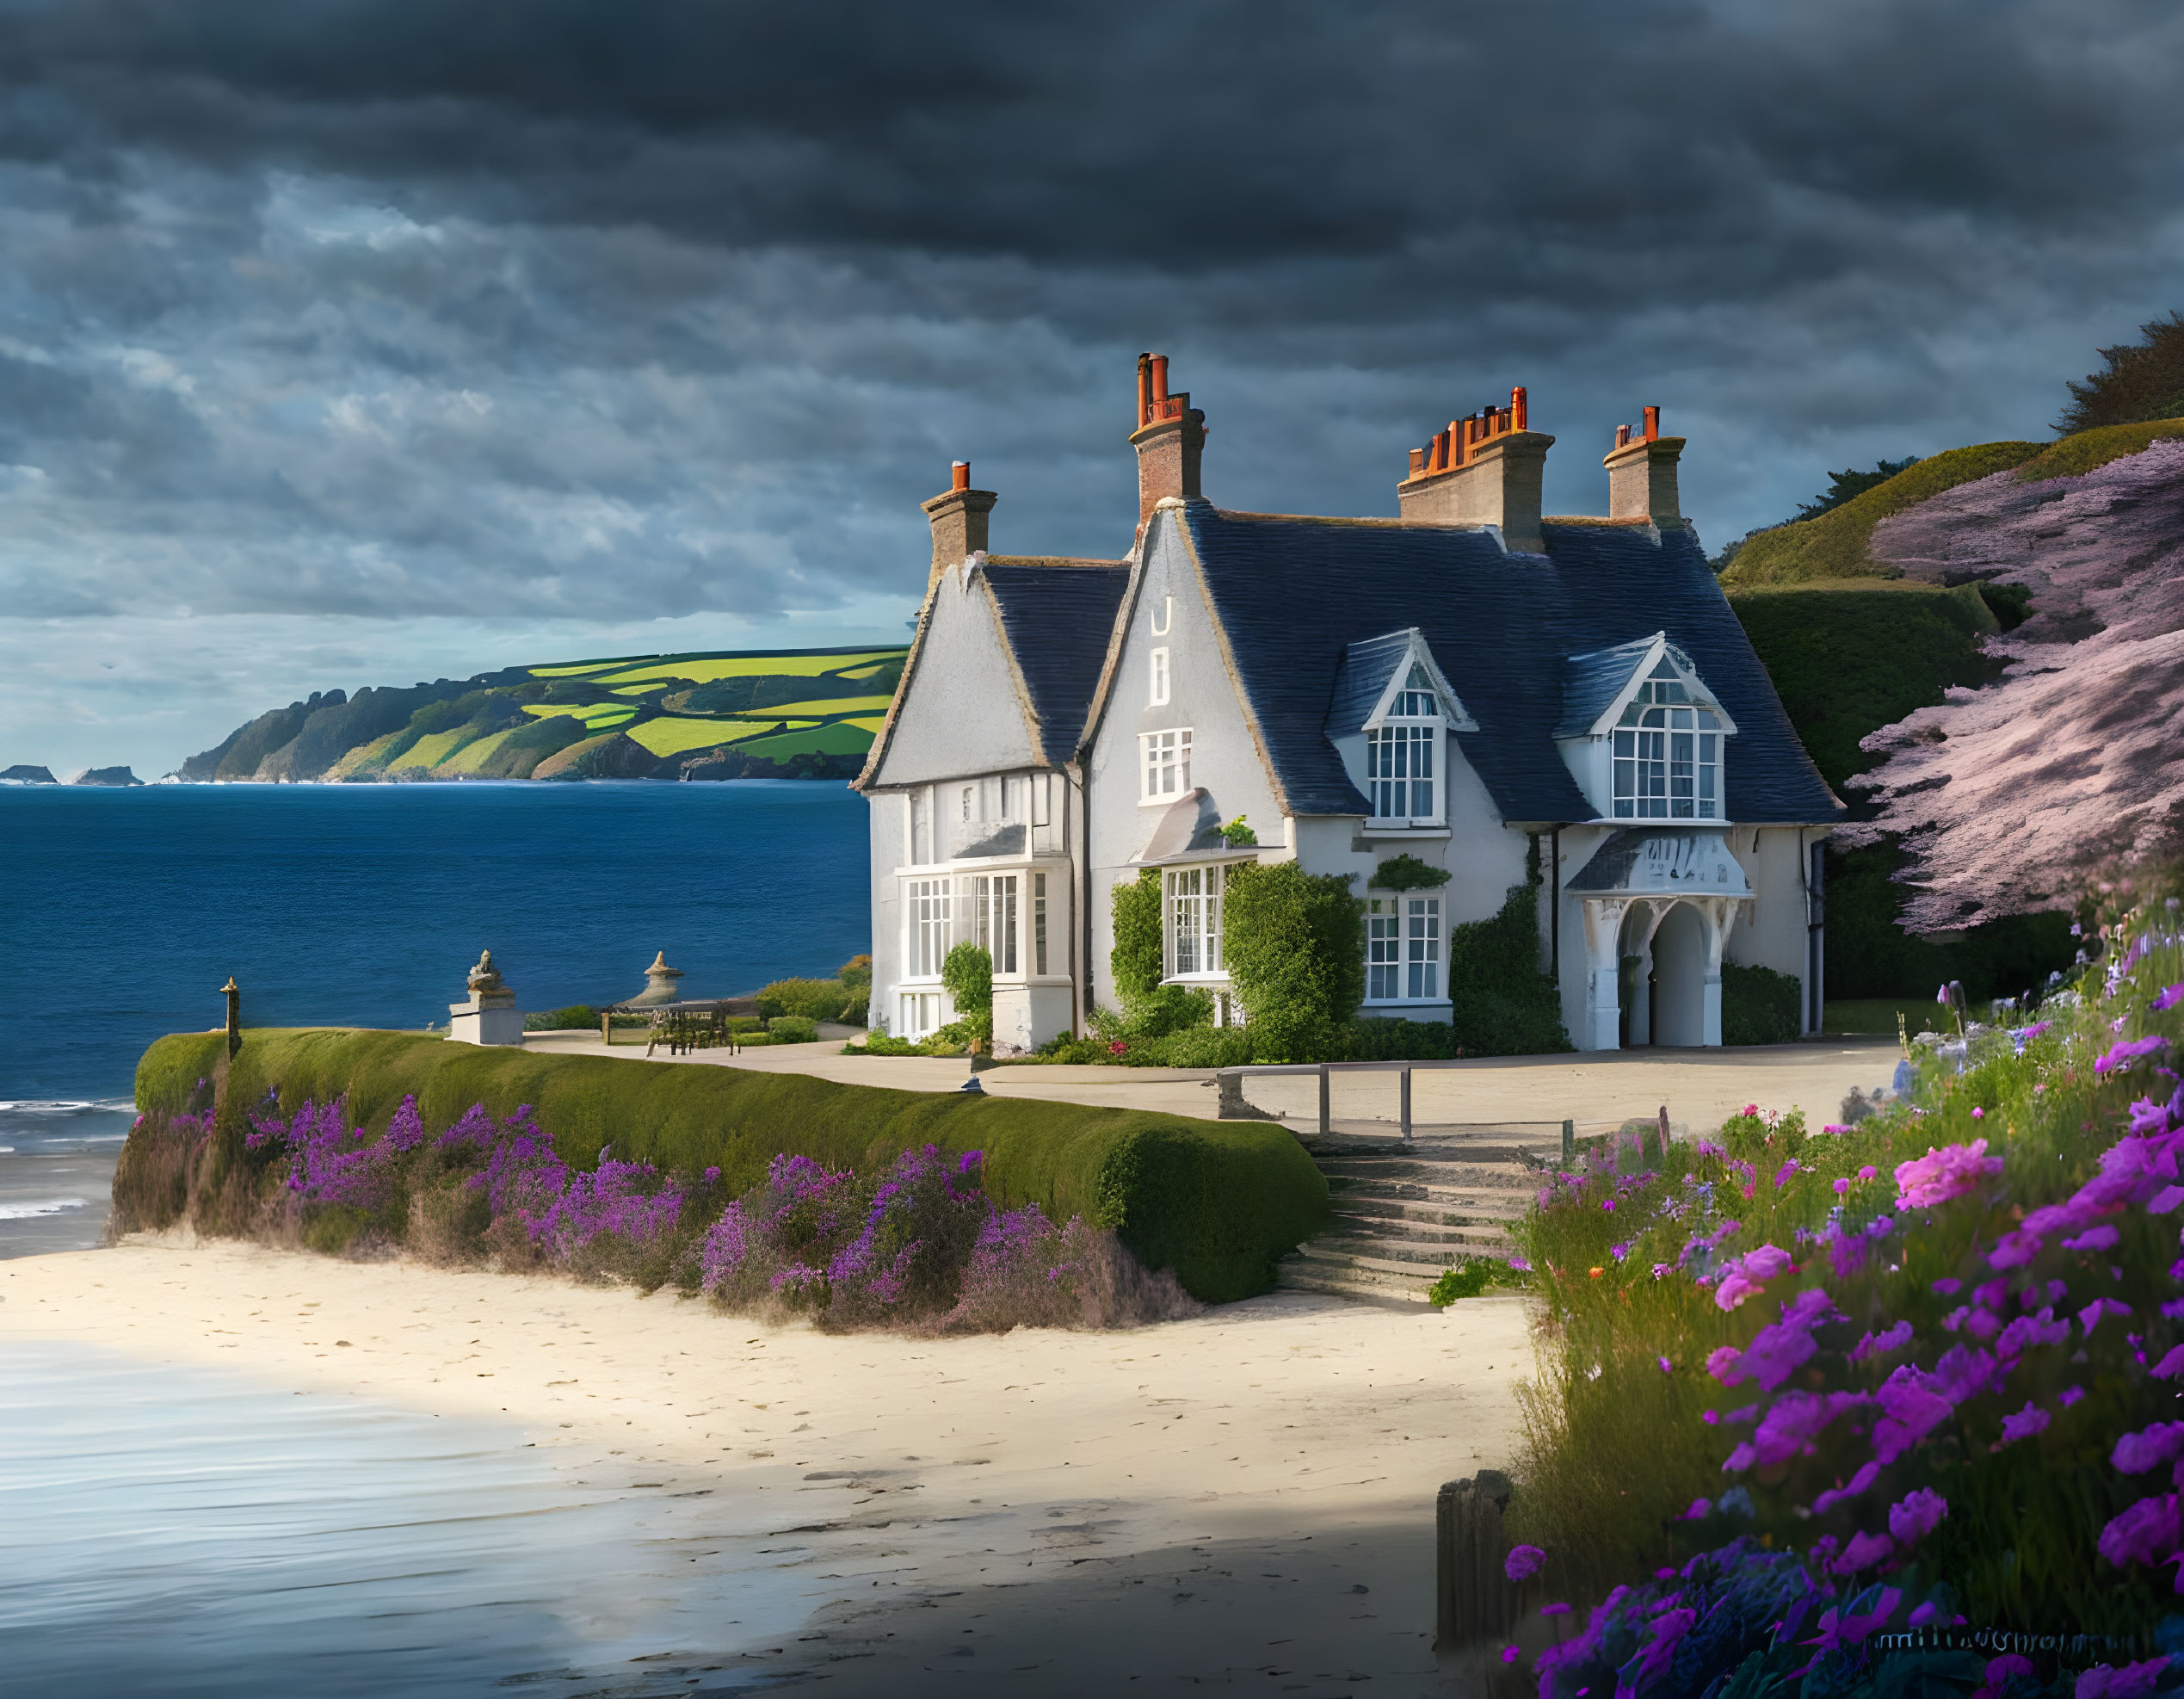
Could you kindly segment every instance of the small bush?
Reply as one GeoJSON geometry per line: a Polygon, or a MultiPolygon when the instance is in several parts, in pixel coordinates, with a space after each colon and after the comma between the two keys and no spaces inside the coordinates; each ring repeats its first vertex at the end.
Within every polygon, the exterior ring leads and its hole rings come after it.
{"type": "Polygon", "coordinates": [[[1772,969],[1724,962],[1721,967],[1721,1037],[1724,1046],[1774,1044],[1794,1041],[1799,1036],[1802,989],[1799,980],[1772,969]]]}
{"type": "Polygon", "coordinates": [[[772,1042],[778,1044],[809,1043],[816,1041],[817,1035],[816,1023],[809,1018],[790,1015],[774,1016],[768,1022],[768,1033],[772,1042]]]}
{"type": "Polygon", "coordinates": [[[1447,1022],[1420,1022],[1398,1018],[1371,1017],[1359,1019],[1342,1029],[1342,1056],[1328,1060],[1453,1060],[1465,1053],[1457,1043],[1455,1027],[1447,1022]]]}
{"type": "Polygon", "coordinates": [[[548,1031],[597,1029],[601,1018],[599,1010],[589,1005],[572,1005],[552,1011],[527,1014],[524,1018],[524,1030],[528,1031],[548,1031]]]}
{"type": "Polygon", "coordinates": [[[1118,994],[1126,1005],[1157,992],[1165,970],[1161,873],[1157,868],[1144,868],[1135,881],[1116,884],[1110,895],[1114,941],[1109,961],[1118,994]]]}
{"type": "Polygon", "coordinates": [[[943,961],[941,978],[943,987],[949,992],[959,1019],[951,1025],[961,1029],[960,1042],[966,1042],[975,1052],[990,1052],[992,1025],[992,964],[990,954],[983,948],[967,940],[956,942],[943,961]]]}
{"type": "Polygon", "coordinates": [[[800,1017],[815,1022],[837,1022],[853,1004],[861,1009],[868,996],[868,980],[864,990],[854,992],[839,979],[790,979],[770,983],[757,992],[756,1002],[760,1016],[768,1019],[784,1015],[800,1017]]]}
{"type": "Polygon", "coordinates": [[[1522,1277],[1500,1259],[1474,1256],[1463,1258],[1440,1274],[1428,1292],[1428,1301],[1438,1307],[1465,1299],[1482,1295],[1490,1286],[1520,1284],[1522,1277]]]}
{"type": "Polygon", "coordinates": [[[1247,1028],[1205,1026],[1174,1034],[1158,1043],[1164,1048],[1164,1066],[1181,1068],[1218,1068],[1246,1066],[1252,1060],[1253,1042],[1247,1028]]]}

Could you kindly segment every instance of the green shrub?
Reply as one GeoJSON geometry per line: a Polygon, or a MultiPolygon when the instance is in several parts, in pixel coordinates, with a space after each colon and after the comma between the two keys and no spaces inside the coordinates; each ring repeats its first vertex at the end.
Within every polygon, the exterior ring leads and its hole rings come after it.
{"type": "MultiPolygon", "coordinates": [[[[763,1029],[746,1029],[735,1032],[733,1035],[736,1046],[740,1048],[763,1047],[780,1041],[763,1029]]],[[[792,1019],[795,1017],[776,1017],[783,1019],[792,1019]]]]}
{"type": "Polygon", "coordinates": [[[1255,1059],[1266,1063],[1292,1062],[1325,1053],[1336,1041],[1336,1029],[1361,1003],[1365,988],[1363,904],[1351,893],[1349,881],[1340,874],[1313,875],[1288,862],[1236,866],[1226,876],[1222,922],[1224,958],[1237,997],[1248,1012],[1255,1059]]]}
{"type": "Polygon", "coordinates": [[[1493,1285],[1518,1285],[1522,1282],[1505,1263],[1497,1258],[1473,1256],[1462,1258],[1440,1275],[1428,1291],[1428,1302],[1441,1307],[1463,1299],[1479,1296],[1493,1285]]]}
{"type": "Polygon", "coordinates": [[[1528,883],[1510,887],[1502,910],[1487,920],[1456,926],[1452,933],[1448,962],[1453,1036],[1467,1055],[1514,1055],[1564,1052],[1573,1049],[1562,1022],[1559,992],[1551,976],[1539,970],[1538,871],[1535,854],[1528,883]]]}
{"type": "Polygon", "coordinates": [[[757,1007],[761,1016],[768,1018],[786,1015],[813,1021],[832,1022],[841,1020],[846,1009],[854,1003],[861,1008],[869,992],[854,992],[840,980],[792,979],[772,982],[757,992],[757,1007]]]}
{"type": "Polygon", "coordinates": [[[844,986],[853,991],[861,989],[868,993],[872,983],[873,962],[870,954],[861,954],[852,958],[839,969],[836,977],[844,986]]]}
{"type": "Polygon", "coordinates": [[[1448,883],[1453,875],[1447,869],[1435,868],[1406,852],[1383,860],[1376,868],[1370,880],[1371,888],[1388,893],[1437,888],[1448,883]]]}
{"type": "Polygon", "coordinates": [[[1770,968],[1723,962],[1721,968],[1721,1036],[1724,1046],[1789,1043],[1799,1037],[1803,988],[1798,979],[1770,968]]]}
{"type": "MultiPolygon", "coordinates": [[[[984,1150],[987,1192],[1003,1208],[1037,1203],[1053,1221],[1076,1215],[1114,1230],[1148,1269],[1173,1268],[1188,1292],[1206,1302],[1229,1301],[1270,1289],[1277,1261],[1326,1222],[1326,1183],[1291,1134],[1264,1123],[1198,1121],[1138,1110],[836,1084],[805,1075],[521,1052],[387,1031],[250,1029],[228,1075],[219,1113],[228,1165],[242,1160],[242,1111],[276,1087],[285,1110],[345,1093],[353,1122],[377,1137],[405,1094],[414,1096],[429,1128],[446,1128],[474,1103],[501,1117],[527,1103],[565,1161],[589,1170],[602,1150],[689,1175],[718,1165],[726,1196],[759,1183],[773,1155],[790,1152],[867,1174],[881,1171],[901,1152],[932,1142],[948,1151],[984,1150]]],[[[215,1078],[225,1038],[215,1033],[166,1037],[148,1049],[137,1071],[139,1108],[171,1113],[188,1105],[198,1078],[215,1078]]],[[[243,1231],[243,1215],[224,1228],[209,1221],[204,1231],[243,1231]]],[[[216,1191],[228,1170],[206,1172],[216,1191]]]]}
{"type": "Polygon", "coordinates": [[[962,1029],[962,1038],[974,1052],[990,1052],[992,1027],[992,962],[988,950],[966,939],[953,946],[943,961],[941,976],[941,985],[949,992],[958,1017],[953,1025],[962,1029]]]}
{"type": "Polygon", "coordinates": [[[768,1032],[774,1043],[805,1043],[814,1041],[817,1036],[816,1022],[808,1018],[790,1014],[774,1016],[768,1022],[768,1032]]]}
{"type": "Polygon", "coordinates": [[[1181,1068],[1218,1068],[1245,1066],[1252,1060],[1253,1041],[1247,1028],[1231,1027],[1224,1028],[1207,1025],[1181,1031],[1155,1041],[1163,1050],[1165,1066],[1181,1068]]]}
{"type": "Polygon", "coordinates": [[[1134,882],[1116,884],[1110,895],[1114,942],[1109,959],[1116,991],[1126,1005],[1157,993],[1164,973],[1162,877],[1157,868],[1145,868],[1134,882]]]}
{"type": "Polygon", "coordinates": [[[1411,1021],[1401,1018],[1370,1017],[1356,1020],[1343,1029],[1342,1055],[1327,1060],[1428,1060],[1455,1059],[1459,1050],[1454,1027],[1447,1022],[1411,1021]]]}

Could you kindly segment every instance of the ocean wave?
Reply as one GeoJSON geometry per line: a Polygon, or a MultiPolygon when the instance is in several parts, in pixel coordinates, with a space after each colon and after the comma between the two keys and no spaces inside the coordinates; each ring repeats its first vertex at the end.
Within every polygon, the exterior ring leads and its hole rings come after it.
{"type": "Polygon", "coordinates": [[[61,1198],[19,1203],[0,1203],[0,1220],[16,1220],[57,1214],[65,1211],[86,1207],[88,1200],[81,1198],[61,1198]]]}
{"type": "Polygon", "coordinates": [[[0,1100],[0,1113],[47,1115],[65,1115],[99,1113],[133,1112],[133,1101],[127,1099],[102,1100],[0,1100]]]}

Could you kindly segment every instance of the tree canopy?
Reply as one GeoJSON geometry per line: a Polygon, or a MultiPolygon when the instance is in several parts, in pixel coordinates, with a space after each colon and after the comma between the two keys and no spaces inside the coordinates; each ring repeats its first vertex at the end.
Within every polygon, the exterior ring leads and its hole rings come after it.
{"type": "Polygon", "coordinates": [[[2066,435],[2096,428],[2184,417],[2184,313],[2175,311],[2141,327],[2141,341],[2098,349],[2105,367],[2068,386],[2072,398],[2056,423],[2058,433],[2066,435]]]}

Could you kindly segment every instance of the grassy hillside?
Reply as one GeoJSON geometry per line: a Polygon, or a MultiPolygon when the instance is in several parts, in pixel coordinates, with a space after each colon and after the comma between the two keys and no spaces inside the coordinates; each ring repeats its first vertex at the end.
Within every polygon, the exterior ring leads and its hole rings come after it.
{"type": "Polygon", "coordinates": [[[191,781],[338,782],[577,777],[848,776],[860,768],[901,676],[905,649],[873,648],[724,652],[613,658],[509,669],[460,681],[320,695],[265,714],[183,764],[180,776],[191,781]]]}
{"type": "Polygon", "coordinates": [[[2082,431],[2048,444],[2004,441],[1958,448],[1916,462],[1901,473],[1827,514],[1755,534],[1743,543],[1723,576],[1724,588],[1892,576],[1891,571],[1869,559],[1870,537],[1879,522],[1947,490],[2009,469],[2026,480],[2081,475],[2116,459],[2140,452],[2156,439],[2184,437],[2184,418],[2109,426],[2082,431]]]}

